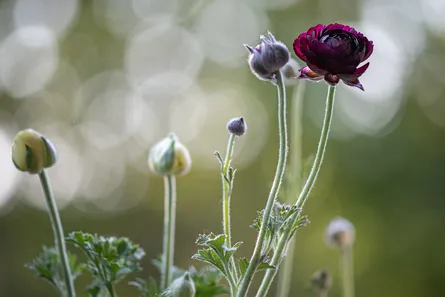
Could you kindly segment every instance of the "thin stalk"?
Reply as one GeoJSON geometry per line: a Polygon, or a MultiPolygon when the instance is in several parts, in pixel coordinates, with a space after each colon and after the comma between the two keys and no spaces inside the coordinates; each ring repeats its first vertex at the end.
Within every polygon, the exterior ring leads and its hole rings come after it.
{"type": "MultiPolygon", "coordinates": [[[[231,226],[230,207],[232,187],[232,181],[228,175],[231,162],[233,154],[235,142],[237,137],[236,135],[231,133],[228,142],[226,154],[221,173],[222,178],[223,198],[223,226],[224,234],[226,235],[225,244],[229,249],[232,246],[231,241],[231,226]]],[[[237,271],[235,265],[235,261],[233,257],[231,259],[232,268],[231,270],[236,280],[238,279],[237,271]]],[[[233,297],[236,292],[236,286],[231,286],[231,291],[233,297]]]]}
{"type": "Polygon", "coordinates": [[[246,271],[238,289],[237,297],[242,297],[246,296],[248,290],[261,258],[261,251],[263,246],[266,233],[266,227],[269,221],[271,212],[278,195],[279,190],[281,185],[286,165],[286,161],[288,152],[288,141],[286,117],[286,96],[285,87],[281,73],[279,70],[276,74],[277,81],[278,113],[279,141],[279,152],[277,165],[274,179],[265,208],[263,213],[262,222],[253,253],[246,271]]]}
{"type": "Polygon", "coordinates": [[[117,296],[113,285],[110,283],[111,284],[107,284],[107,286],[106,286],[109,293],[110,297],[115,297],[117,296]]]}
{"type": "Polygon", "coordinates": [[[347,245],[343,247],[341,251],[341,255],[342,261],[341,260],[342,271],[343,293],[343,297],[354,297],[354,284],[353,261],[353,249],[352,245],[347,245]]]}
{"type": "MultiPolygon", "coordinates": [[[[305,184],[296,202],[296,206],[302,207],[310,193],[315,183],[322,164],[327,145],[333,115],[335,91],[335,87],[330,86],[327,93],[325,113],[322,130],[313,165],[305,184]]],[[[272,258],[270,264],[274,266],[279,267],[283,258],[284,253],[291,236],[292,228],[293,224],[289,224],[289,227],[284,232],[280,239],[272,258]]],[[[265,297],[277,272],[276,270],[268,270],[265,275],[258,291],[256,297],[265,297]]],[[[293,221],[295,223],[299,216],[294,216],[293,221]]]]}
{"type": "Polygon", "coordinates": [[[226,236],[226,241],[225,243],[227,247],[231,247],[231,228],[230,211],[231,189],[231,183],[225,178],[229,178],[228,174],[233,153],[233,151],[236,139],[236,135],[231,133],[228,142],[226,154],[223,166],[221,176],[222,174],[223,196],[223,225],[224,233],[226,236]]]}
{"type": "MultiPolygon", "coordinates": [[[[302,174],[302,150],[303,102],[305,87],[304,81],[301,81],[294,91],[291,113],[291,142],[290,146],[291,158],[289,164],[288,174],[285,198],[287,203],[294,203],[294,193],[298,192],[298,191],[303,179],[302,174]]],[[[282,267],[279,270],[277,292],[277,297],[288,297],[290,292],[293,271],[295,247],[295,237],[289,242],[288,251],[283,261],[282,267]]]]}
{"type": "Polygon", "coordinates": [[[64,236],[63,228],[51,186],[48,176],[44,169],[39,175],[40,180],[45,198],[46,203],[50,218],[55,239],[55,243],[59,253],[60,261],[62,265],[63,275],[68,296],[71,297],[75,297],[76,296],[68,258],[64,236]]]}
{"type": "Polygon", "coordinates": [[[174,252],[175,234],[175,227],[176,205],[176,181],[175,176],[168,175],[164,177],[164,189],[165,193],[164,204],[164,216],[163,251],[163,255],[164,259],[163,263],[163,267],[161,275],[161,290],[166,289],[169,285],[171,281],[171,269],[173,265],[174,252]]]}

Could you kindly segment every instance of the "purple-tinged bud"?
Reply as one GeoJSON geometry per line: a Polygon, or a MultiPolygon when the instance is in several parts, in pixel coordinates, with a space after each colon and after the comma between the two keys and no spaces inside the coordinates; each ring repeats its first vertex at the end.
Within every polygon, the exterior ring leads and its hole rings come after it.
{"type": "Polygon", "coordinates": [[[326,243],[331,246],[337,247],[341,249],[347,247],[352,246],[355,240],[355,230],[354,226],[351,222],[346,219],[338,217],[332,220],[326,229],[325,236],[326,243]]]}
{"type": "Polygon", "coordinates": [[[263,58],[263,62],[266,69],[272,72],[276,72],[282,68],[289,60],[290,54],[286,46],[281,42],[276,40],[274,36],[269,32],[268,33],[269,39],[261,35],[260,38],[262,41],[261,46],[261,50],[263,58]]]}
{"type": "Polygon", "coordinates": [[[289,52],[286,46],[281,42],[277,41],[273,35],[269,31],[268,35],[269,39],[264,36],[260,35],[261,43],[255,47],[244,44],[249,53],[248,63],[253,74],[257,76],[261,80],[270,80],[274,81],[275,77],[275,73],[285,66],[289,60],[290,56],[289,52]]]}
{"type": "Polygon", "coordinates": [[[247,131],[247,125],[243,117],[237,117],[239,118],[234,118],[229,121],[227,125],[227,130],[230,131],[228,132],[237,136],[241,136],[245,134],[247,131]]]}

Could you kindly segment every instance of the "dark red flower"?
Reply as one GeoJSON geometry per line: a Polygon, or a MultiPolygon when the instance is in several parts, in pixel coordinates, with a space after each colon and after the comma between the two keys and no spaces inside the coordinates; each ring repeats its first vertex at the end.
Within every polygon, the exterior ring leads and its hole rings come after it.
{"type": "Polygon", "coordinates": [[[359,67],[360,64],[369,58],[373,51],[373,42],[368,40],[365,36],[351,27],[340,24],[332,24],[325,26],[320,24],[311,28],[306,32],[300,34],[293,44],[294,51],[299,58],[306,62],[307,66],[301,69],[299,77],[316,81],[323,79],[330,85],[336,85],[341,79],[345,84],[365,90],[358,79],[366,70],[369,66],[369,62],[359,67]]]}

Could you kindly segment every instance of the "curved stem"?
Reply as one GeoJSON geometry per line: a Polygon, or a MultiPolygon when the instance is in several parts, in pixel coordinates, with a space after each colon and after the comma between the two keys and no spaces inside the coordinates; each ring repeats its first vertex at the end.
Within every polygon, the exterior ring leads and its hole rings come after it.
{"type": "Polygon", "coordinates": [[[353,261],[353,247],[350,245],[346,245],[346,246],[342,248],[341,252],[342,262],[342,272],[343,292],[343,297],[354,297],[354,284],[353,261]]]}
{"type": "Polygon", "coordinates": [[[44,194],[46,203],[52,226],[54,234],[56,247],[57,247],[60,259],[62,265],[63,275],[68,296],[71,297],[76,297],[73,281],[70,269],[70,266],[65,243],[63,229],[59,214],[52,190],[50,182],[47,174],[44,169],[39,175],[40,180],[44,194]]]}
{"type": "MultiPolygon", "coordinates": [[[[306,201],[315,183],[322,164],[327,145],[331,123],[333,115],[335,91],[335,87],[330,86],[327,93],[325,113],[322,130],[315,157],[314,162],[306,182],[296,202],[296,206],[302,207],[306,201]]],[[[270,264],[277,267],[279,266],[283,258],[284,253],[288,243],[292,236],[293,224],[289,224],[289,227],[284,232],[280,239],[277,247],[271,260],[270,264]]],[[[265,275],[258,291],[256,297],[262,297],[266,295],[277,272],[276,270],[268,270],[265,275]]],[[[292,220],[295,224],[299,217],[295,215],[292,220]]]]}
{"type": "MultiPolygon", "coordinates": [[[[287,203],[293,203],[294,199],[294,193],[298,192],[303,181],[302,162],[302,150],[303,102],[305,87],[305,81],[300,81],[294,92],[291,111],[291,136],[290,151],[291,159],[289,163],[289,167],[286,178],[287,186],[285,185],[286,192],[285,199],[287,203]]],[[[295,239],[293,238],[289,244],[287,254],[283,261],[282,267],[279,270],[277,290],[277,297],[289,297],[293,271],[295,246],[295,239]]]]}
{"type": "Polygon", "coordinates": [[[166,289],[169,285],[171,281],[171,268],[173,265],[174,252],[175,232],[176,201],[176,183],[175,176],[168,175],[164,177],[164,189],[165,193],[164,210],[164,218],[163,251],[163,267],[161,275],[161,290],[166,289]]]}
{"type": "Polygon", "coordinates": [[[279,138],[279,155],[274,179],[265,208],[263,213],[262,222],[253,253],[244,276],[238,289],[237,297],[244,297],[248,290],[251,282],[261,259],[261,251],[264,243],[264,239],[266,234],[266,230],[274,204],[277,198],[285,170],[288,148],[286,114],[286,96],[285,87],[281,73],[279,70],[276,74],[277,82],[278,106],[278,116],[279,138]]]}

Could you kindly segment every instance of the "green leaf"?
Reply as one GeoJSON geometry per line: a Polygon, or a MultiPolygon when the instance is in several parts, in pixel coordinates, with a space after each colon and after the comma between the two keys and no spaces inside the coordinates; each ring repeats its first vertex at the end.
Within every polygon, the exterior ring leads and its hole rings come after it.
{"type": "Polygon", "coordinates": [[[242,258],[238,260],[238,266],[241,276],[244,276],[245,272],[246,271],[249,264],[249,262],[246,258],[242,258]]]}
{"type": "Polygon", "coordinates": [[[144,250],[137,245],[132,243],[128,238],[106,237],[80,232],[73,232],[68,236],[66,241],[73,244],[84,252],[88,259],[86,266],[93,276],[93,281],[88,290],[88,294],[92,296],[99,296],[104,287],[110,286],[117,283],[132,273],[141,271],[140,261],[145,254],[144,250]]]}
{"type": "MultiPolygon", "coordinates": [[[[24,266],[32,270],[36,273],[36,276],[41,278],[47,281],[58,290],[61,294],[65,294],[66,290],[62,267],[61,264],[59,254],[57,249],[53,247],[49,248],[43,245],[43,252],[38,256],[31,262],[24,266]]],[[[77,263],[76,256],[68,252],[68,260],[71,268],[72,276],[74,280],[82,273],[83,266],[77,263]]]]}
{"type": "Polygon", "coordinates": [[[276,269],[276,267],[266,262],[262,262],[258,265],[257,270],[258,271],[272,269],[276,269]]]}

